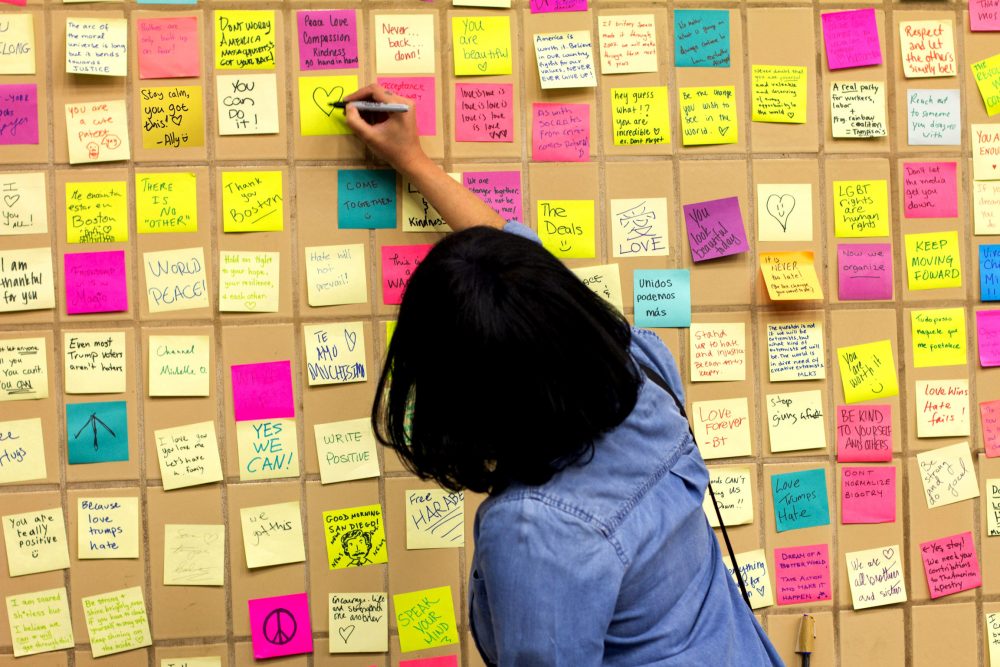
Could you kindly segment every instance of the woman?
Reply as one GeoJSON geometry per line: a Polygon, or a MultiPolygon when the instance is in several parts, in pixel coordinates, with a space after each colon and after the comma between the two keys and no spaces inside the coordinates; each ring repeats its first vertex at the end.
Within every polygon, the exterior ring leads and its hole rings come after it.
{"type": "MultiPolygon", "coordinates": [[[[633,328],[539,244],[535,233],[516,222],[509,223],[431,162],[420,149],[413,112],[365,117],[348,104],[346,122],[368,147],[412,182],[455,232],[437,244],[412,274],[403,299],[373,408],[373,425],[380,442],[394,449],[415,473],[453,490],[464,489],[490,494],[477,512],[470,592],[471,627],[485,662],[504,666],[683,665],[714,667],[782,664],[725,569],[717,543],[701,507],[709,476],[681,412],[682,384],[671,354],[653,333],[633,328]]],[[[345,99],[413,104],[371,85],[345,99]]]]}

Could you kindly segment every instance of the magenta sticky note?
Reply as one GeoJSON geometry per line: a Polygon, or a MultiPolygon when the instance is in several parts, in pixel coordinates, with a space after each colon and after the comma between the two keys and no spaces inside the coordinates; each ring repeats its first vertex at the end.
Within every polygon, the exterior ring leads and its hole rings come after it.
{"type": "Polygon", "coordinates": [[[422,244],[418,245],[386,246],[381,247],[381,266],[383,297],[384,305],[399,305],[412,272],[417,267],[433,246],[429,244],[422,244]]]}
{"type": "Polygon", "coordinates": [[[843,524],[893,523],[896,519],[896,468],[892,466],[878,467],[851,467],[841,468],[841,515],[843,524]]]}
{"type": "Polygon", "coordinates": [[[197,17],[192,16],[187,17],[138,19],[137,24],[138,58],[140,79],[200,77],[200,46],[197,17]]]}
{"type": "Polygon", "coordinates": [[[492,171],[490,172],[464,172],[463,179],[464,186],[475,194],[508,222],[514,220],[523,222],[522,205],[521,175],[519,171],[492,171]]]}
{"type": "Polygon", "coordinates": [[[293,418],[295,414],[295,407],[290,360],[233,365],[231,369],[235,422],[285,418],[293,418]]]}
{"type": "Polygon", "coordinates": [[[1000,31],[1000,0],[969,0],[968,7],[971,31],[1000,31]]]}
{"type": "Polygon", "coordinates": [[[0,2],[16,6],[26,6],[26,0],[0,0],[0,2]]]}
{"type": "Polygon", "coordinates": [[[838,295],[840,300],[893,300],[893,274],[891,245],[887,243],[858,243],[856,244],[837,244],[838,268],[838,295]]]}
{"type": "Polygon", "coordinates": [[[907,162],[903,164],[904,218],[955,218],[958,214],[958,186],[955,162],[907,162]]]}
{"type": "Polygon", "coordinates": [[[875,9],[863,9],[833,12],[822,14],[822,24],[828,68],[832,70],[878,65],[882,63],[882,56],[875,9]]]}
{"type": "Polygon", "coordinates": [[[587,11],[587,0],[530,0],[530,11],[533,13],[546,13],[559,12],[582,11],[587,11]]]}
{"type": "Polygon", "coordinates": [[[749,249],[738,197],[729,197],[720,199],[684,205],[683,210],[692,259],[695,263],[745,252],[749,249]]]}
{"type": "Polygon", "coordinates": [[[515,112],[513,100],[513,84],[464,84],[460,83],[455,85],[455,140],[462,142],[513,142],[513,119],[515,112]]]}
{"type": "Polygon", "coordinates": [[[534,103],[532,113],[532,160],[539,162],[572,162],[589,160],[590,152],[590,104],[534,103]]]}
{"type": "Polygon", "coordinates": [[[415,104],[415,110],[418,135],[423,136],[437,136],[437,109],[435,77],[378,77],[378,83],[387,90],[402,97],[412,100],[415,104]]]}
{"type": "Polygon", "coordinates": [[[831,599],[829,549],[827,544],[779,548],[774,549],[775,581],[775,591],[778,605],[800,604],[831,599]]]}
{"type": "Polygon", "coordinates": [[[995,400],[980,402],[980,414],[984,447],[986,456],[991,458],[1000,457],[1000,399],[995,400]]]}
{"type": "Polygon", "coordinates": [[[306,593],[294,594],[248,600],[250,626],[254,658],[258,660],[284,656],[313,653],[313,641],[309,606],[306,593]]]}
{"type": "Polygon", "coordinates": [[[932,599],[976,588],[981,585],[981,573],[971,531],[963,533],[921,543],[920,548],[923,561],[925,574],[932,599]]]}
{"type": "Polygon", "coordinates": [[[0,85],[0,145],[37,145],[39,141],[39,126],[37,84],[6,84],[0,85]]]}
{"type": "Polygon", "coordinates": [[[401,660],[398,667],[458,667],[458,659],[457,655],[448,655],[438,657],[413,659],[411,660],[401,660]]]}
{"type": "Polygon", "coordinates": [[[310,10],[297,11],[299,55],[300,68],[302,71],[336,69],[354,69],[359,67],[356,11],[352,9],[326,10],[310,10]]]}
{"type": "Polygon", "coordinates": [[[980,310],[976,312],[977,328],[977,341],[980,363],[982,367],[991,367],[1000,366],[1000,310],[980,310]]]}
{"type": "Polygon", "coordinates": [[[128,312],[128,292],[124,250],[97,252],[67,253],[64,257],[64,266],[67,314],[75,314],[113,312],[128,312]]]}
{"type": "Polygon", "coordinates": [[[842,462],[886,462],[892,460],[893,441],[891,405],[865,405],[838,405],[836,409],[836,427],[837,461],[842,462]]]}

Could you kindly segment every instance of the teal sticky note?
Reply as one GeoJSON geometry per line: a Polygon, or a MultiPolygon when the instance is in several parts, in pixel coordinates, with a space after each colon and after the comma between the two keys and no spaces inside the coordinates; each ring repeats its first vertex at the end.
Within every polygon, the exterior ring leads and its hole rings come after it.
{"type": "Polygon", "coordinates": [[[730,10],[696,10],[678,9],[674,11],[675,63],[677,67],[713,67],[726,68],[730,67],[730,10]]]}
{"type": "Polygon", "coordinates": [[[824,469],[820,468],[798,472],[772,475],[772,492],[777,532],[798,529],[830,524],[828,499],[824,469]]]}
{"type": "Polygon", "coordinates": [[[396,172],[392,170],[376,170],[357,169],[353,170],[339,170],[338,175],[338,221],[340,229],[391,229],[396,227],[396,172]]]}
{"type": "Polygon", "coordinates": [[[86,464],[129,460],[128,445],[127,410],[125,401],[71,403],[66,405],[66,421],[69,464],[86,464]]]}
{"type": "Polygon", "coordinates": [[[984,244],[979,246],[980,279],[981,301],[1000,301],[1000,244],[984,244]]]}
{"type": "Polygon", "coordinates": [[[676,270],[634,270],[634,310],[636,327],[665,328],[689,327],[691,323],[690,272],[686,269],[676,270]]]}

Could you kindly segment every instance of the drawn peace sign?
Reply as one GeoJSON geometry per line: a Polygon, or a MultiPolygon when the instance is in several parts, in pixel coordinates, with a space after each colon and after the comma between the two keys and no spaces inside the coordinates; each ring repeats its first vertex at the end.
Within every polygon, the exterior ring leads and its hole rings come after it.
{"type": "Polygon", "coordinates": [[[282,608],[275,608],[265,617],[262,628],[264,638],[270,643],[276,645],[284,645],[290,643],[295,636],[297,629],[297,621],[293,615],[289,610],[282,608]]]}

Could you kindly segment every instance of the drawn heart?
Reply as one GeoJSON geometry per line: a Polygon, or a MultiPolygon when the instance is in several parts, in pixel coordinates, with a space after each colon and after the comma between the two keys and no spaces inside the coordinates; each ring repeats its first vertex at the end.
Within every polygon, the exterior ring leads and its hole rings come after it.
{"type": "Polygon", "coordinates": [[[353,633],[355,629],[355,625],[350,625],[338,629],[338,633],[342,639],[346,644],[353,633]]]}
{"type": "Polygon", "coordinates": [[[771,194],[766,201],[766,210],[779,224],[786,233],[787,230],[788,219],[796,204],[796,200],[792,195],[786,194],[781,195],[771,194]]]}
{"type": "Polygon", "coordinates": [[[317,107],[327,116],[330,117],[333,111],[332,103],[341,101],[344,94],[344,90],[342,86],[335,86],[329,90],[319,87],[315,88],[312,93],[312,98],[317,107]]]}
{"type": "Polygon", "coordinates": [[[478,64],[477,67],[480,71],[484,72],[486,71],[488,66],[487,61],[486,63],[485,61],[478,64]]]}
{"type": "Polygon", "coordinates": [[[345,329],[344,335],[349,351],[353,352],[355,348],[357,341],[357,333],[345,329]]]}
{"type": "Polygon", "coordinates": [[[720,136],[725,136],[728,131],[729,127],[728,126],[722,127],[724,126],[720,126],[719,129],[720,136]]]}
{"type": "Polygon", "coordinates": [[[244,303],[244,306],[247,311],[253,311],[256,309],[256,305],[257,305],[255,301],[248,301],[244,303]]]}
{"type": "Polygon", "coordinates": [[[793,119],[795,117],[795,113],[790,111],[788,112],[786,112],[786,114],[789,119],[793,119]]]}
{"type": "Polygon", "coordinates": [[[888,560],[892,559],[894,556],[894,548],[885,548],[881,551],[885,559],[888,560]]]}
{"type": "Polygon", "coordinates": [[[4,201],[7,207],[12,207],[18,202],[20,198],[20,194],[16,194],[12,195],[4,195],[4,201]]]}

